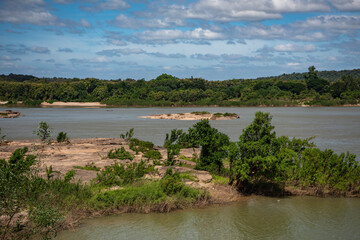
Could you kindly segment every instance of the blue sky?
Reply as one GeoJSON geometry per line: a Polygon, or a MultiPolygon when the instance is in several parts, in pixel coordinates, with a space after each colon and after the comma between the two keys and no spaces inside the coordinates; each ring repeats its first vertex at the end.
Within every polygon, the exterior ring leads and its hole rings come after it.
{"type": "Polygon", "coordinates": [[[319,70],[338,70],[360,68],[360,0],[259,0],[255,1],[243,0],[181,0],[165,1],[137,0],[133,1],[119,0],[0,0],[0,74],[30,74],[40,77],[94,77],[102,79],[123,79],[130,78],[151,80],[164,72],[181,78],[190,77],[200,77],[210,80],[218,80],[279,75],[283,73],[306,72],[308,67],[313,65],[319,70]]]}

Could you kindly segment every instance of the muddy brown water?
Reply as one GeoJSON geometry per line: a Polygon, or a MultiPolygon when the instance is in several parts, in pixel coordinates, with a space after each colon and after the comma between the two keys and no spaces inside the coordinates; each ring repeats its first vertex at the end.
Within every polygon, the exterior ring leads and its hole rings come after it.
{"type": "MultiPolygon", "coordinates": [[[[78,228],[74,231],[65,231],[60,233],[57,239],[223,239],[360,239],[360,199],[337,198],[296,197],[284,198],[248,197],[241,201],[228,205],[198,209],[191,209],[163,214],[154,213],[148,214],[124,214],[117,216],[103,217],[87,220],[78,228]]],[[[165,136],[171,129],[176,128],[185,130],[197,121],[189,121],[142,119],[136,117],[153,114],[189,112],[198,111],[221,112],[233,112],[239,115],[240,119],[225,121],[211,121],[212,126],[229,135],[232,140],[237,140],[242,131],[253,119],[256,111],[270,112],[273,116],[273,123],[278,136],[283,135],[302,138],[316,136],[314,141],[321,149],[330,148],[338,153],[348,151],[357,155],[359,161],[360,151],[360,107],[327,107],[305,108],[296,107],[262,108],[204,108],[197,107],[193,108],[9,108],[14,111],[20,111],[24,116],[14,119],[0,119],[0,127],[8,139],[32,139],[37,137],[32,134],[40,121],[45,121],[52,127],[55,134],[61,131],[67,132],[70,138],[107,137],[117,137],[131,128],[135,127],[135,137],[153,142],[158,145],[162,145],[165,136]]],[[[8,109],[0,106],[0,111],[8,109]]]]}

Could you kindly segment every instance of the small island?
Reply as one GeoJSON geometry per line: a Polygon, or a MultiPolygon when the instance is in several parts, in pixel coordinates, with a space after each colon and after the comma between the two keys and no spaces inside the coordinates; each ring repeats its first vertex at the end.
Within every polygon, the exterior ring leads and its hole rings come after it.
{"type": "Polygon", "coordinates": [[[15,112],[11,110],[4,110],[6,111],[1,111],[0,114],[0,118],[16,118],[20,116],[22,114],[19,112],[15,112]]]}
{"type": "Polygon", "coordinates": [[[196,111],[198,112],[184,113],[164,114],[159,114],[147,116],[140,116],[139,118],[160,119],[183,120],[201,120],[205,119],[210,120],[231,120],[240,118],[237,114],[233,113],[210,113],[206,111],[196,111]]]}

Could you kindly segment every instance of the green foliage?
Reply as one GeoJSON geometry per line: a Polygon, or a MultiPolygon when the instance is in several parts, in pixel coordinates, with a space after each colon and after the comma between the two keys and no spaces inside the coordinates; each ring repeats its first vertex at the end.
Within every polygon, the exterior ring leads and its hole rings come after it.
{"type": "Polygon", "coordinates": [[[333,191],[345,192],[354,191],[360,191],[360,167],[358,163],[355,159],[355,155],[349,153],[345,154],[343,153],[339,155],[335,154],[332,150],[328,150],[322,151],[316,148],[312,149],[306,149],[303,153],[301,157],[296,163],[295,173],[293,177],[301,186],[309,186],[323,189],[327,188],[333,191]]]}
{"type": "Polygon", "coordinates": [[[330,85],[328,81],[324,79],[319,78],[317,74],[317,71],[315,71],[315,67],[313,66],[312,66],[308,68],[309,72],[308,73],[304,75],[306,84],[307,84],[307,88],[310,90],[313,89],[317,92],[322,93],[328,92],[329,86],[330,85]]]}
{"type": "Polygon", "coordinates": [[[0,216],[5,217],[0,220],[0,239],[11,239],[18,238],[19,231],[18,227],[11,222],[21,220],[15,215],[26,209],[30,209],[29,213],[30,225],[28,231],[25,229],[26,233],[25,236],[29,237],[35,233],[39,234],[47,239],[55,235],[57,230],[56,227],[61,219],[61,214],[48,205],[44,206],[39,206],[40,194],[43,189],[44,180],[40,179],[35,176],[34,166],[36,162],[36,157],[32,155],[26,155],[29,149],[25,148],[15,150],[8,161],[0,158],[0,216]]]}
{"type": "Polygon", "coordinates": [[[47,180],[49,180],[53,178],[54,177],[54,173],[59,173],[57,174],[61,173],[58,171],[54,171],[52,165],[50,165],[49,169],[47,166],[45,172],[46,172],[47,180]]]}
{"type": "Polygon", "coordinates": [[[239,190],[245,193],[278,194],[282,194],[286,183],[310,187],[315,187],[322,191],[325,189],[335,193],[343,193],[351,191],[358,191],[360,187],[360,167],[354,155],[348,154],[335,155],[331,150],[322,151],[312,147],[316,146],[308,139],[290,139],[287,137],[277,137],[271,124],[271,117],[268,113],[256,112],[254,121],[244,130],[237,143],[231,143],[228,147],[228,157],[230,161],[230,183],[238,186],[239,190]]]}
{"type": "Polygon", "coordinates": [[[58,229],[57,230],[59,223],[63,218],[62,214],[57,210],[50,207],[42,203],[38,205],[38,206],[30,208],[29,215],[29,217],[32,222],[35,226],[35,233],[42,235],[42,239],[51,239],[56,237],[58,229]]]}
{"type": "MultiPolygon", "coordinates": [[[[251,106],[266,105],[273,106],[296,105],[305,101],[314,100],[318,94],[323,95],[330,91],[331,99],[327,101],[327,106],[336,98],[346,99],[347,103],[351,101],[356,103],[360,98],[358,93],[360,78],[359,69],[340,71],[329,71],[317,72],[314,67],[310,67],[307,74],[296,73],[252,80],[237,79],[222,81],[209,81],[199,78],[180,79],[170,75],[164,74],[153,80],[148,81],[131,79],[111,81],[101,80],[91,78],[85,79],[64,79],[56,78],[50,79],[46,78],[40,79],[34,77],[29,80],[20,80],[16,74],[0,77],[0,95],[2,99],[14,103],[18,101],[37,104],[43,101],[51,102],[56,101],[100,101],[107,104],[125,106],[181,106],[204,105],[235,106],[251,106]],[[334,82],[339,81],[344,82],[330,87],[328,81],[334,82]],[[354,79],[350,81],[345,78],[354,79]]],[[[125,133],[120,136],[127,138],[125,133]]],[[[200,115],[207,112],[199,112],[200,115]]]]}
{"type": "Polygon", "coordinates": [[[146,153],[147,151],[152,150],[153,150],[154,145],[153,143],[148,141],[143,141],[135,138],[131,138],[133,139],[130,139],[130,143],[129,148],[134,151],[135,151],[137,155],[140,152],[146,153]]]}
{"type": "Polygon", "coordinates": [[[81,169],[91,171],[100,171],[100,168],[96,166],[94,162],[90,162],[92,163],[88,163],[84,166],[74,166],[75,169],[81,169]]]}
{"type": "Polygon", "coordinates": [[[61,132],[59,132],[57,136],[57,142],[59,143],[64,142],[68,142],[69,140],[67,136],[67,133],[61,132]]]}
{"type": "Polygon", "coordinates": [[[157,160],[161,159],[162,157],[160,152],[156,150],[149,150],[143,154],[143,157],[150,159],[157,160]]]}
{"type": "Polygon", "coordinates": [[[124,134],[120,134],[120,138],[122,138],[126,140],[127,142],[128,140],[129,142],[130,138],[131,140],[134,134],[134,128],[132,128],[124,134]]]}
{"type": "Polygon", "coordinates": [[[180,196],[183,198],[196,198],[199,193],[199,190],[196,190],[188,187],[181,181],[181,177],[179,173],[177,172],[173,172],[173,168],[168,168],[164,176],[160,181],[160,187],[161,189],[165,194],[169,196],[176,195],[180,196]]]}
{"type": "Polygon", "coordinates": [[[38,130],[33,132],[35,134],[40,138],[40,140],[44,142],[52,140],[51,139],[51,132],[52,132],[50,127],[46,122],[42,121],[39,123],[38,130]]]}
{"type": "Polygon", "coordinates": [[[223,169],[223,165],[222,160],[226,155],[226,147],[229,143],[229,137],[216,129],[211,127],[208,120],[201,120],[188,130],[188,138],[190,142],[194,142],[198,141],[199,146],[201,147],[201,151],[198,166],[197,164],[197,169],[202,169],[214,172],[220,173],[223,169]]]}
{"type": "Polygon", "coordinates": [[[202,115],[211,114],[207,111],[194,111],[196,112],[191,112],[191,114],[200,115],[202,115]]]}
{"type": "Polygon", "coordinates": [[[142,177],[148,173],[154,172],[155,170],[153,165],[147,165],[143,160],[139,163],[133,163],[126,166],[122,164],[118,164],[117,162],[110,166],[105,166],[105,169],[101,171],[97,174],[96,182],[104,186],[123,185],[129,184],[142,177]]]}
{"type": "Polygon", "coordinates": [[[115,159],[125,160],[126,159],[133,160],[134,157],[127,151],[123,148],[125,147],[121,147],[119,150],[119,148],[115,149],[111,149],[108,153],[108,158],[115,159]]]}

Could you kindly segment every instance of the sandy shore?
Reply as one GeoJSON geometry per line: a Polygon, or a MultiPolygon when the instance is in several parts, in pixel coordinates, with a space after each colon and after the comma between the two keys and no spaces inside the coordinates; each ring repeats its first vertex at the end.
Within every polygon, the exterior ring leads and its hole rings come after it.
{"type": "Polygon", "coordinates": [[[71,106],[88,107],[103,107],[107,106],[106,104],[102,104],[98,102],[64,102],[58,101],[60,102],[55,102],[51,103],[45,102],[41,103],[41,106],[71,106]]]}
{"type": "Polygon", "coordinates": [[[161,119],[180,120],[201,120],[205,119],[210,120],[229,120],[241,118],[237,115],[227,116],[226,117],[222,116],[215,116],[217,115],[211,113],[205,114],[184,113],[176,113],[174,114],[162,114],[146,116],[140,116],[139,118],[157,119],[161,119]]]}

